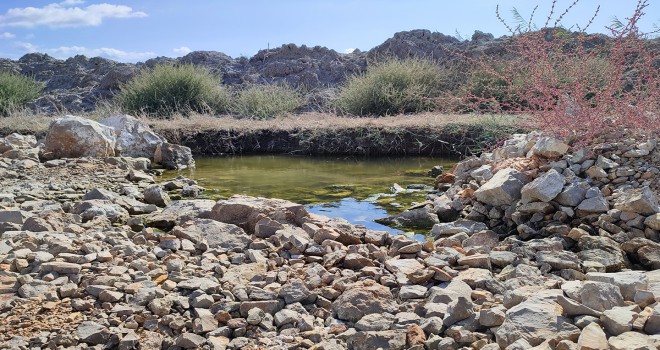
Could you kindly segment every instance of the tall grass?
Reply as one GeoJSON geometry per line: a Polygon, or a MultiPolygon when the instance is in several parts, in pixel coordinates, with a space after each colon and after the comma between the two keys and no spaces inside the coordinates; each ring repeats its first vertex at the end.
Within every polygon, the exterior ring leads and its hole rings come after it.
{"type": "Polygon", "coordinates": [[[207,68],[186,64],[183,65],[159,65],[151,69],[142,71],[132,80],[122,87],[115,101],[124,111],[135,114],[142,114],[158,118],[169,118],[170,114],[195,112],[202,113],[226,113],[230,99],[230,95],[226,89],[221,86],[219,77],[214,76],[207,68]]]}
{"type": "Polygon", "coordinates": [[[259,119],[268,119],[280,115],[293,112],[303,106],[305,101],[299,92],[287,85],[252,85],[245,89],[238,91],[230,106],[230,112],[239,117],[259,119]]]}
{"type": "Polygon", "coordinates": [[[34,79],[15,73],[0,71],[0,117],[7,117],[13,112],[21,109],[29,102],[37,98],[43,89],[43,84],[35,81],[34,79]]]}
{"type": "Polygon", "coordinates": [[[449,82],[440,67],[435,62],[425,59],[413,58],[411,59],[389,59],[369,65],[365,74],[352,76],[340,90],[336,102],[338,109],[345,113],[361,116],[375,115],[379,116],[404,113],[413,113],[434,110],[437,104],[436,98],[447,88],[449,82]]]}

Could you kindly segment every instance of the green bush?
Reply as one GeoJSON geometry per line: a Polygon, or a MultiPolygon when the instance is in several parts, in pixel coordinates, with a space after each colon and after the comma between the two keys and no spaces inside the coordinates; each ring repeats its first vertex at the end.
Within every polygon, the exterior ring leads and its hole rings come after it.
{"type": "Polygon", "coordinates": [[[304,99],[299,92],[287,85],[252,85],[245,89],[238,91],[231,105],[231,112],[241,117],[261,119],[267,119],[279,115],[293,112],[304,104],[304,99]]]}
{"type": "Polygon", "coordinates": [[[24,107],[29,102],[37,98],[43,89],[43,84],[35,81],[34,79],[15,73],[0,71],[0,116],[7,117],[13,110],[24,107]]]}
{"type": "Polygon", "coordinates": [[[370,65],[365,74],[351,77],[340,90],[336,101],[336,105],[340,111],[359,116],[376,115],[380,116],[391,114],[421,112],[435,109],[437,104],[436,98],[444,91],[451,89],[454,83],[435,62],[423,59],[387,59],[387,60],[370,65]]]}
{"type": "Polygon", "coordinates": [[[187,64],[184,65],[159,65],[151,69],[142,71],[132,80],[124,86],[116,97],[116,101],[120,107],[127,112],[139,114],[145,114],[153,117],[166,118],[176,113],[181,113],[185,115],[191,112],[206,113],[225,113],[230,100],[230,96],[226,89],[221,86],[219,77],[215,76],[206,68],[187,64]]]}

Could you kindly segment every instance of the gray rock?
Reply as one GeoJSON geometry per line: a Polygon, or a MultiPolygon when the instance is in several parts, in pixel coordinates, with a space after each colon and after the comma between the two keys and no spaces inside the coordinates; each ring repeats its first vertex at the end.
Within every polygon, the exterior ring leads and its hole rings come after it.
{"type": "Polygon", "coordinates": [[[521,198],[521,194],[520,192],[523,186],[529,181],[526,175],[514,169],[508,168],[499,171],[487,182],[478,189],[475,193],[476,198],[481,202],[495,206],[506,205],[510,205],[516,200],[521,198]]]}
{"type": "Polygon", "coordinates": [[[460,280],[456,279],[450,282],[446,282],[430,288],[426,300],[432,303],[441,303],[448,304],[462,296],[471,295],[472,289],[468,284],[460,280]]]}
{"type": "Polygon", "coordinates": [[[287,304],[291,304],[297,302],[303,301],[310,297],[311,293],[302,280],[298,279],[290,279],[289,282],[282,287],[279,292],[279,296],[283,298],[287,304]]]}
{"type": "Polygon", "coordinates": [[[655,230],[660,231],[660,213],[656,213],[647,217],[644,221],[644,224],[649,227],[655,230]]]}
{"type": "Polygon", "coordinates": [[[582,292],[580,293],[582,304],[592,309],[599,311],[608,310],[616,306],[621,306],[625,303],[621,295],[619,287],[610,283],[602,282],[588,281],[583,284],[582,292]]]}
{"type": "Polygon", "coordinates": [[[104,344],[108,341],[111,335],[107,328],[95,322],[91,321],[84,321],[76,328],[76,335],[82,342],[93,345],[104,344]]]}
{"type": "Polygon", "coordinates": [[[660,334],[660,303],[656,303],[651,314],[648,319],[644,327],[644,331],[649,334],[660,334]]]}
{"type": "Polygon", "coordinates": [[[301,316],[295,311],[288,309],[283,309],[274,314],[274,319],[275,325],[278,327],[289,324],[293,324],[298,322],[301,316]]]}
{"type": "Polygon", "coordinates": [[[580,271],[580,267],[578,255],[572,252],[568,251],[540,251],[535,254],[536,261],[541,264],[547,264],[551,266],[554,270],[571,269],[580,271]]]}
{"type": "Polygon", "coordinates": [[[586,182],[575,182],[566,185],[560,193],[555,197],[555,201],[561,205],[574,207],[579,205],[585,198],[586,193],[589,186],[586,182]]]}
{"type": "Polygon", "coordinates": [[[73,207],[72,213],[81,215],[83,221],[88,221],[99,216],[105,216],[113,223],[124,223],[129,217],[129,213],[122,207],[109,201],[93,199],[95,200],[87,200],[76,203],[73,207]]]}
{"type": "Polygon", "coordinates": [[[464,296],[460,296],[448,304],[447,312],[443,320],[443,324],[447,327],[452,325],[469,317],[474,314],[473,310],[474,306],[472,302],[468,297],[464,296]]]}
{"type": "Polygon", "coordinates": [[[184,146],[165,143],[157,144],[153,157],[154,162],[160,164],[169,169],[182,169],[193,168],[195,164],[190,148],[184,146]]]}
{"type": "Polygon", "coordinates": [[[177,287],[184,289],[195,290],[201,290],[205,292],[213,292],[219,285],[217,282],[211,279],[203,277],[194,277],[187,280],[182,281],[177,284],[177,287]]]}
{"type": "Polygon", "coordinates": [[[406,333],[402,330],[387,330],[385,331],[380,331],[358,332],[349,339],[349,348],[356,350],[366,350],[382,348],[382,349],[401,350],[406,349],[406,333]]]}
{"type": "Polygon", "coordinates": [[[424,298],[428,290],[425,286],[417,285],[405,285],[400,287],[399,294],[399,298],[404,299],[420,299],[424,298]]]}
{"type": "Polygon", "coordinates": [[[216,203],[214,200],[204,200],[198,199],[196,200],[185,200],[173,201],[172,204],[165,208],[160,212],[154,213],[145,217],[145,225],[169,231],[176,225],[190,220],[196,218],[209,218],[211,210],[216,203]]]}
{"type": "Polygon", "coordinates": [[[590,324],[583,328],[578,339],[577,343],[578,349],[591,350],[608,350],[609,347],[606,334],[598,324],[595,322],[590,324]]]}
{"type": "Polygon", "coordinates": [[[279,199],[270,199],[238,195],[234,195],[228,199],[219,201],[213,208],[210,217],[211,219],[240,226],[249,234],[255,233],[255,225],[265,216],[273,220],[288,222],[301,226],[308,214],[303,205],[279,199]]]}
{"type": "Polygon", "coordinates": [[[527,341],[532,346],[536,346],[549,339],[569,339],[573,341],[577,341],[580,334],[580,329],[573,325],[570,319],[561,316],[561,308],[557,308],[555,303],[550,300],[539,298],[536,296],[511,308],[507,311],[505,320],[495,333],[496,340],[501,348],[505,348],[520,339],[527,341]]]}
{"type": "Polygon", "coordinates": [[[355,324],[355,328],[359,331],[382,331],[390,329],[393,324],[395,319],[394,315],[387,313],[376,313],[370,314],[364,316],[355,324]]]}
{"type": "Polygon", "coordinates": [[[170,204],[171,200],[168,194],[162,189],[160,185],[155,184],[146,188],[143,193],[145,202],[149,204],[153,204],[160,207],[164,207],[170,204]]]}
{"type": "Polygon", "coordinates": [[[594,197],[585,199],[580,203],[576,209],[579,214],[583,214],[587,215],[597,213],[603,213],[609,211],[609,205],[606,199],[602,196],[598,196],[594,197]]]}
{"type": "Polygon", "coordinates": [[[548,202],[552,200],[561,192],[565,182],[564,177],[555,170],[553,169],[539,176],[531,182],[524,185],[521,191],[522,201],[527,202],[535,201],[548,202]]]}

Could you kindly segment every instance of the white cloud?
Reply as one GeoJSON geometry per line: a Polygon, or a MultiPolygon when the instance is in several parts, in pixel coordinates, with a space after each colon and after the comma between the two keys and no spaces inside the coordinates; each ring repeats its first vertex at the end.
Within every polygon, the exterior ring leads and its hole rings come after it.
{"type": "Polygon", "coordinates": [[[176,53],[183,54],[185,55],[186,54],[190,53],[192,50],[189,48],[185,46],[182,46],[178,48],[174,48],[172,51],[176,53]]]}
{"type": "Polygon", "coordinates": [[[15,38],[15,35],[11,33],[7,32],[2,32],[4,33],[0,33],[0,39],[10,39],[15,38]]]}
{"type": "Polygon", "coordinates": [[[83,0],[65,0],[59,3],[59,4],[63,6],[70,6],[82,4],[86,1],[83,0]]]}
{"type": "Polygon", "coordinates": [[[96,26],[102,24],[104,19],[111,18],[136,18],[147,17],[146,13],[138,11],[134,11],[131,7],[122,5],[115,5],[104,3],[91,5],[84,7],[70,7],[70,6],[83,3],[83,1],[75,0],[66,0],[60,3],[53,3],[39,8],[35,7],[15,8],[9,9],[4,15],[0,15],[0,27],[18,27],[31,28],[39,26],[46,26],[53,28],[96,26]]]}
{"type": "Polygon", "coordinates": [[[349,54],[355,51],[357,49],[353,48],[347,48],[346,50],[345,48],[343,52],[346,54],[349,54]]]}
{"type": "Polygon", "coordinates": [[[88,57],[95,57],[99,56],[126,62],[132,62],[147,59],[157,55],[153,52],[137,52],[127,51],[111,48],[89,48],[82,46],[62,46],[55,48],[48,48],[42,49],[30,43],[20,42],[15,44],[26,53],[37,52],[41,52],[46,53],[54,57],[62,59],[68,58],[77,55],[84,55],[88,57]]]}

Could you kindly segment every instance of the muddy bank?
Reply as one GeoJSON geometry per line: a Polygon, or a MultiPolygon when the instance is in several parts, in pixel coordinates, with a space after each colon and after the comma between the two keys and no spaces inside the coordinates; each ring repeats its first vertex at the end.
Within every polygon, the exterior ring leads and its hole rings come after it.
{"type": "Polygon", "coordinates": [[[285,130],[255,129],[257,130],[221,129],[191,130],[185,129],[154,129],[163,136],[170,142],[190,147],[194,155],[211,155],[270,153],[282,153],[312,155],[390,156],[420,155],[427,156],[459,156],[473,154],[485,145],[494,143],[504,135],[511,132],[505,128],[497,129],[489,126],[462,124],[457,123],[438,127],[377,127],[371,126],[343,128],[296,128],[285,130]]]}

